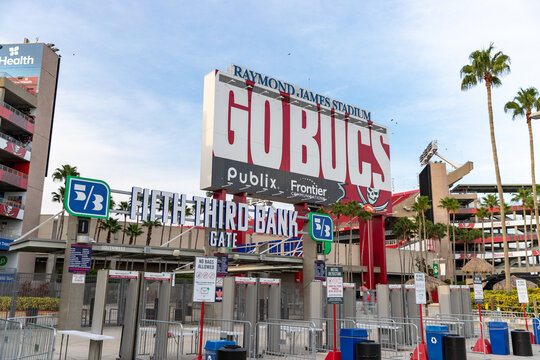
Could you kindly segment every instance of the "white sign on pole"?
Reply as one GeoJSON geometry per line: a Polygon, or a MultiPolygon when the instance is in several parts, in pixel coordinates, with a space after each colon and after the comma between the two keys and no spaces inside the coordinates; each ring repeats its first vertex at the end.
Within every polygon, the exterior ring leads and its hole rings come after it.
{"type": "Polygon", "coordinates": [[[196,257],[195,262],[194,282],[193,297],[193,302],[215,302],[217,266],[217,258],[213,257],[196,257]]]}
{"type": "Polygon", "coordinates": [[[343,298],[344,294],[343,285],[343,268],[340,266],[328,266],[327,269],[326,283],[327,293],[327,304],[343,304],[343,298]]]}
{"type": "Polygon", "coordinates": [[[82,273],[83,274],[74,273],[72,276],[72,283],[75,284],[85,284],[85,278],[86,274],[82,273]]]}
{"type": "Polygon", "coordinates": [[[440,265],[439,263],[439,276],[445,276],[446,274],[446,265],[445,263],[441,263],[440,265]]]}
{"type": "Polygon", "coordinates": [[[522,280],[516,280],[516,286],[518,294],[518,297],[519,303],[524,303],[528,304],[529,302],[528,293],[527,291],[526,280],[520,279],[522,280]]]}
{"type": "Polygon", "coordinates": [[[415,286],[416,304],[427,304],[426,291],[425,274],[423,273],[415,273],[415,286]]]}
{"type": "Polygon", "coordinates": [[[475,275],[473,284],[474,294],[475,303],[478,304],[483,304],[484,302],[483,290],[481,277],[480,276],[476,276],[475,275]]]}

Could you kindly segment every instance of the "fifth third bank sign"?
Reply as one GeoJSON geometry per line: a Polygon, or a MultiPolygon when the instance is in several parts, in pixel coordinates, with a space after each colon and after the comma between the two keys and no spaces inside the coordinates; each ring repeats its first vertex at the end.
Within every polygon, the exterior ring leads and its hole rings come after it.
{"type": "Polygon", "coordinates": [[[205,76],[204,84],[201,189],[210,190],[226,189],[230,193],[244,192],[261,198],[292,203],[306,202],[313,204],[327,205],[344,200],[356,200],[374,212],[383,213],[391,212],[390,200],[391,192],[390,157],[388,129],[372,122],[370,112],[334,99],[237,65],[232,65],[227,72],[213,71],[205,76]]]}

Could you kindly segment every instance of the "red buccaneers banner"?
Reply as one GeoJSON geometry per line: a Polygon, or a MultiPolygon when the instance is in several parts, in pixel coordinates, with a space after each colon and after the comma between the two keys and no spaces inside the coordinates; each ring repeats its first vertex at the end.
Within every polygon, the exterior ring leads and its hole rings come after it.
{"type": "Polygon", "coordinates": [[[244,192],[255,197],[283,202],[328,205],[338,201],[356,200],[371,210],[380,213],[391,212],[390,196],[391,192],[390,161],[388,129],[372,122],[370,113],[361,109],[233,64],[229,73],[215,71],[205,76],[201,178],[201,189],[208,190],[226,189],[230,193],[244,192]]]}

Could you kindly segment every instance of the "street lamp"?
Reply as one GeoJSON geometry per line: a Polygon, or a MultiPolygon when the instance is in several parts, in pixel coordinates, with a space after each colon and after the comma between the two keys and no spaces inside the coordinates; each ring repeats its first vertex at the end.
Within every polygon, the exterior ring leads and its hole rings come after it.
{"type": "Polygon", "coordinates": [[[530,119],[540,119],[540,111],[537,112],[533,113],[532,113],[530,117],[532,118],[530,119]]]}

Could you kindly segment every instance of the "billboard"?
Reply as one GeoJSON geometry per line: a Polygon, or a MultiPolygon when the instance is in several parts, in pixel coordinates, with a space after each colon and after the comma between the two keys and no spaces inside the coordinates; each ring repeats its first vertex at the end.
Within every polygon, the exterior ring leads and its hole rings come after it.
{"type": "Polygon", "coordinates": [[[44,44],[40,43],[26,44],[0,45],[0,76],[9,77],[13,82],[18,84],[32,94],[36,95],[39,83],[39,79],[41,72],[41,66],[44,44]]]}
{"type": "Polygon", "coordinates": [[[391,179],[388,129],[371,122],[371,112],[233,64],[228,72],[214,71],[205,76],[204,85],[202,150],[201,167],[201,189],[206,190],[226,189],[228,193],[245,193],[259,198],[291,203],[305,203],[327,205],[340,201],[356,200],[379,213],[390,212],[391,179]]]}

